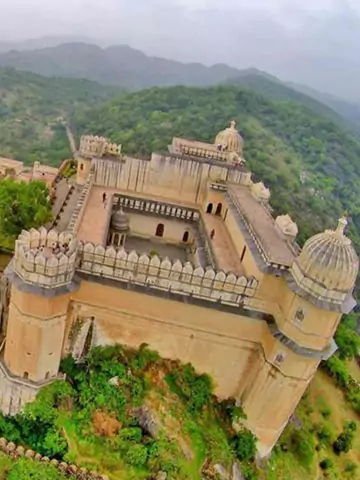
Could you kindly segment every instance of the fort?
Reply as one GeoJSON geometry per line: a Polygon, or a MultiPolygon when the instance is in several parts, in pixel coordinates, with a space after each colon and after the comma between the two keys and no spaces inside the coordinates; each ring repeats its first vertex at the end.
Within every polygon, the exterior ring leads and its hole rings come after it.
{"type": "Polygon", "coordinates": [[[10,288],[9,305],[3,309],[0,367],[0,408],[6,414],[16,414],[44,385],[62,377],[59,368],[61,358],[69,354],[80,361],[93,346],[119,343],[137,347],[145,343],[165,357],[192,363],[198,371],[212,375],[216,394],[221,398],[234,397],[243,407],[247,416],[246,424],[258,438],[259,455],[266,456],[271,451],[322,360],[329,358],[337,349],[333,337],[342,315],[356,307],[352,294],[359,264],[354,248],[344,233],[347,218],[341,218],[337,227],[311,237],[301,249],[296,243],[297,225],[286,212],[274,219],[271,213],[269,189],[262,183],[254,183],[245,163],[242,139],[233,121],[231,126],[218,134],[213,145],[174,137],[167,154],[153,153],[150,159],[132,158],[122,153],[121,147],[102,137],[83,136],[77,154],[77,204],[60,221],[61,231],[44,228],[22,232],[16,243],[14,256],[5,273],[10,288]]]}

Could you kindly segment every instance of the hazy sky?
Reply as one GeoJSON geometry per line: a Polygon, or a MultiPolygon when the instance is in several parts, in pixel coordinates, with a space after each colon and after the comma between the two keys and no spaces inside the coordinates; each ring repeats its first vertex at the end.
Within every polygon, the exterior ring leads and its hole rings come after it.
{"type": "Polygon", "coordinates": [[[360,99],[360,0],[126,0],[0,0],[0,15],[1,21],[0,40],[16,40],[47,35],[81,35],[111,43],[125,43],[141,49],[147,53],[187,61],[198,61],[208,64],[223,62],[242,68],[254,66],[280,76],[284,79],[305,83],[321,90],[335,92],[346,89],[350,97],[356,95],[360,99]]]}

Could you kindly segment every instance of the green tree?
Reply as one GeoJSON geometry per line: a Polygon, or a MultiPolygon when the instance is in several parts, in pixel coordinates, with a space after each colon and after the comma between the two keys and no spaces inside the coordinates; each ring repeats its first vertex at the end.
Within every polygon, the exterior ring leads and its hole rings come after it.
{"type": "Polygon", "coordinates": [[[336,454],[339,455],[344,452],[345,453],[349,452],[352,448],[354,439],[357,429],[357,425],[355,421],[349,421],[345,423],[343,431],[337,438],[333,444],[333,449],[336,454]]]}
{"type": "Polygon", "coordinates": [[[359,351],[360,345],[360,338],[356,332],[349,328],[344,324],[340,324],[337,331],[336,336],[336,342],[339,348],[339,357],[343,360],[350,360],[357,356],[359,351]]]}
{"type": "Polygon", "coordinates": [[[49,199],[49,192],[45,183],[40,181],[34,181],[27,184],[23,182],[16,182],[11,179],[0,180],[0,246],[7,248],[12,248],[16,237],[20,234],[23,229],[37,228],[47,222],[51,217],[51,205],[49,199]]]}
{"type": "Polygon", "coordinates": [[[52,466],[47,465],[31,460],[25,459],[21,459],[15,463],[15,464],[8,474],[7,480],[65,480],[65,477],[52,466]]]}
{"type": "Polygon", "coordinates": [[[242,461],[250,461],[254,460],[256,453],[256,444],[257,440],[254,434],[249,430],[244,428],[235,435],[234,440],[234,447],[235,453],[238,459],[242,461]]]}

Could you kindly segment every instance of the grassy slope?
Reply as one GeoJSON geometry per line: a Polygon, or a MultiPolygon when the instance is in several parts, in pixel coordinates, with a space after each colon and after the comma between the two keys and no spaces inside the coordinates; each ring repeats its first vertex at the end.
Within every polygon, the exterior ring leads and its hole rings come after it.
{"type": "Polygon", "coordinates": [[[64,129],[60,127],[53,129],[54,125],[59,125],[59,118],[67,119],[75,109],[80,109],[85,106],[90,106],[107,99],[114,93],[115,89],[105,87],[88,81],[51,78],[44,78],[31,73],[17,72],[13,70],[0,68],[0,156],[16,158],[29,164],[38,159],[49,164],[57,164],[70,154],[64,129]]]}
{"type": "MultiPolygon", "coordinates": [[[[201,480],[201,468],[206,458],[210,458],[230,469],[235,457],[229,446],[227,437],[222,426],[211,412],[206,412],[194,420],[193,416],[188,412],[185,406],[171,390],[163,378],[163,374],[158,373],[147,379],[149,389],[145,403],[156,416],[158,422],[161,426],[161,435],[159,441],[161,456],[168,459],[171,464],[177,464],[180,468],[181,473],[176,478],[180,480],[190,479],[195,480],[201,480]]],[[[107,474],[111,480],[139,480],[148,478],[149,473],[145,470],[129,466],[115,453],[114,448],[107,443],[107,448],[102,437],[97,436],[80,434],[75,425],[71,411],[62,411],[59,421],[69,445],[69,452],[66,457],[67,460],[86,467],[107,474]]]]}

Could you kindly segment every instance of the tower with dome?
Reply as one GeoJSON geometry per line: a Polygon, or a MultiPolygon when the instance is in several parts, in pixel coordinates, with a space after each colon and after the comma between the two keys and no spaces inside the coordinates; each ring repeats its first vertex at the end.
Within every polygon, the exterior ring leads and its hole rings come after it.
{"type": "Polygon", "coordinates": [[[266,456],[271,451],[322,361],[328,358],[338,349],[333,337],[342,315],[355,307],[353,292],[359,266],[357,254],[345,231],[348,220],[343,216],[336,227],[311,237],[301,249],[296,241],[298,226],[286,211],[274,219],[270,205],[271,191],[264,182],[253,182],[251,171],[245,167],[244,141],[234,121],[217,135],[208,134],[214,143],[174,137],[167,152],[155,152],[150,159],[131,158],[107,138],[84,135],[76,155],[79,200],[63,232],[46,229],[23,231],[16,242],[14,258],[5,272],[11,287],[10,304],[0,365],[0,409],[7,414],[16,414],[46,385],[62,377],[59,367],[62,358],[70,354],[80,362],[94,346],[118,343],[136,347],[146,343],[163,357],[192,363],[198,372],[208,373],[213,378],[216,395],[222,399],[231,397],[244,407],[246,424],[256,434],[259,456],[266,456]]]}

